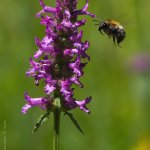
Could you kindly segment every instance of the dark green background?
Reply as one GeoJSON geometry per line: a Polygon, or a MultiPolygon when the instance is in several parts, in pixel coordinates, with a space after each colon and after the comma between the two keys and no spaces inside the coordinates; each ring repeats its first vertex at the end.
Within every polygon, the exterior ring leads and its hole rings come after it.
{"type": "MultiPolygon", "coordinates": [[[[119,21],[124,25],[127,35],[125,41],[121,43],[122,48],[115,47],[112,41],[106,36],[101,36],[91,18],[87,16],[87,24],[83,27],[84,33],[83,39],[89,39],[91,46],[87,53],[92,57],[90,62],[86,67],[84,77],[81,79],[86,87],[82,89],[76,88],[75,93],[77,99],[83,99],[87,96],[92,96],[93,100],[88,106],[91,111],[91,115],[89,115],[79,110],[79,109],[72,111],[85,133],[84,136],[78,132],[71,122],[67,117],[62,115],[61,120],[60,150],[146,150],[150,150],[150,78],[149,73],[136,73],[130,70],[130,59],[135,56],[144,53],[149,54],[150,46],[149,38],[150,30],[150,1],[146,0],[128,0],[124,1],[118,0],[90,0],[89,5],[89,10],[97,15],[102,20],[113,18],[119,21]]],[[[1,106],[0,111],[0,122],[2,124],[6,119],[6,145],[8,150],[52,150],[53,122],[52,116],[40,129],[36,134],[31,134],[34,125],[37,119],[43,112],[38,108],[32,108],[25,116],[21,112],[21,107],[25,104],[24,97],[24,91],[28,91],[32,97],[43,96],[43,90],[42,86],[36,87],[33,82],[33,79],[25,77],[25,73],[29,67],[29,57],[38,49],[34,43],[34,37],[38,35],[41,39],[44,35],[44,27],[40,25],[40,19],[36,19],[35,15],[41,8],[38,0],[7,0],[1,1],[0,8],[0,102],[1,106]]],[[[0,145],[3,145],[4,140],[3,133],[3,124],[1,125],[0,134],[0,145]]],[[[47,0],[46,3],[54,6],[54,0],[47,0]]],[[[79,4],[79,8],[85,4],[84,0],[80,0],[79,4]]]]}

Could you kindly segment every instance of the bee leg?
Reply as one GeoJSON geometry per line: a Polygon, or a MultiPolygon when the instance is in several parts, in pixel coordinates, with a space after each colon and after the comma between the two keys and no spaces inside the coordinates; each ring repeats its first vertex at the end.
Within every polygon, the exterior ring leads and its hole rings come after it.
{"type": "Polygon", "coordinates": [[[117,38],[117,44],[121,49],[122,47],[120,46],[120,42],[117,38]]]}
{"type": "Polygon", "coordinates": [[[115,46],[116,46],[116,39],[114,35],[113,37],[113,41],[115,46]]]}
{"type": "Polygon", "coordinates": [[[101,27],[99,27],[98,30],[103,36],[104,34],[102,32],[103,28],[101,27]]]}

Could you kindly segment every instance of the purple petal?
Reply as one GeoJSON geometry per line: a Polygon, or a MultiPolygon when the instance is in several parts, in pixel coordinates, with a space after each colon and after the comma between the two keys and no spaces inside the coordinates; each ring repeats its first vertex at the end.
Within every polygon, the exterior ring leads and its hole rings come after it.
{"type": "Polygon", "coordinates": [[[55,90],[57,88],[55,86],[47,84],[44,88],[45,89],[45,93],[48,94],[49,94],[55,90]]]}
{"type": "Polygon", "coordinates": [[[71,84],[72,83],[68,80],[63,80],[65,81],[61,81],[61,90],[60,90],[63,94],[65,97],[71,96],[73,94],[70,88],[71,84]]]}
{"type": "Polygon", "coordinates": [[[37,70],[38,72],[40,65],[40,64],[35,61],[31,58],[30,59],[30,64],[32,68],[27,71],[26,74],[27,76],[31,76],[35,74],[37,70]]]}
{"type": "Polygon", "coordinates": [[[84,68],[87,63],[81,63],[81,61],[80,57],[77,57],[76,61],[74,62],[69,64],[70,68],[73,69],[73,73],[74,73],[79,77],[83,75],[83,73],[82,69],[84,68]]]}
{"type": "Polygon", "coordinates": [[[28,108],[29,110],[32,106],[28,104],[25,104],[22,108],[22,113],[26,114],[25,113],[28,111],[28,108]]]}
{"type": "Polygon", "coordinates": [[[84,7],[82,8],[84,9],[76,10],[74,13],[77,15],[88,15],[92,17],[95,17],[95,14],[90,13],[87,11],[88,7],[88,1],[86,1],[86,3],[84,7]]]}
{"type": "Polygon", "coordinates": [[[41,50],[37,50],[39,51],[35,52],[34,57],[35,58],[37,59],[38,58],[42,55],[43,52],[41,50]]]}
{"type": "Polygon", "coordinates": [[[56,8],[51,7],[47,6],[45,6],[44,2],[41,0],[40,1],[40,5],[42,6],[43,10],[42,9],[39,13],[38,12],[36,16],[39,17],[44,13],[50,13],[55,14],[57,12],[56,8]]]}
{"type": "Polygon", "coordinates": [[[86,98],[85,100],[79,101],[75,101],[80,108],[82,110],[88,113],[90,113],[90,110],[86,107],[86,103],[87,104],[91,101],[91,97],[86,98]]]}
{"type": "Polygon", "coordinates": [[[34,106],[38,106],[42,109],[46,109],[47,108],[48,100],[47,99],[43,97],[37,98],[31,98],[27,93],[26,91],[25,93],[25,99],[27,103],[28,104],[24,104],[26,105],[22,108],[22,112],[25,113],[26,113],[28,109],[34,107],[34,106]]]}
{"type": "Polygon", "coordinates": [[[38,40],[40,39],[36,37],[35,40],[35,42],[41,51],[46,52],[51,52],[53,50],[53,46],[50,44],[53,42],[52,38],[48,38],[48,36],[45,36],[42,41],[38,40]]]}
{"type": "Polygon", "coordinates": [[[79,81],[79,77],[78,79],[75,75],[74,77],[70,78],[70,81],[75,84],[81,86],[79,87],[83,88],[83,84],[79,81]]]}
{"type": "Polygon", "coordinates": [[[31,98],[27,93],[26,91],[25,94],[25,100],[32,106],[40,105],[46,102],[48,101],[46,99],[42,97],[38,98],[31,98]]]}
{"type": "Polygon", "coordinates": [[[84,20],[80,20],[75,23],[72,27],[74,28],[79,27],[85,24],[86,23],[86,19],[82,19],[84,20]]]}

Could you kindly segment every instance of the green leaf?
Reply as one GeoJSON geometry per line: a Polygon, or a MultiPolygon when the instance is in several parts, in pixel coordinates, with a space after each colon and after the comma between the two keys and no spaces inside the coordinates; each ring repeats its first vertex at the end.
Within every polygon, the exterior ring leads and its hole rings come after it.
{"type": "Polygon", "coordinates": [[[47,121],[48,117],[49,119],[50,112],[49,111],[45,113],[46,114],[41,115],[39,119],[38,120],[35,125],[32,133],[35,133],[40,127],[43,123],[43,122],[47,121]]]}
{"type": "Polygon", "coordinates": [[[84,134],[83,130],[82,130],[77,121],[74,117],[73,114],[70,113],[66,111],[65,114],[66,115],[67,114],[73,123],[79,131],[83,134],[84,134]]]}

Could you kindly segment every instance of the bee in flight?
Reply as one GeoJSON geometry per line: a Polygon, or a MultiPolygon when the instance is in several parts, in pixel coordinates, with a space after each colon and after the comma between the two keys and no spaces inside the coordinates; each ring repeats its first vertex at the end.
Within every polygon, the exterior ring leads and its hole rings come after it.
{"type": "MultiPolygon", "coordinates": [[[[123,26],[118,22],[114,20],[106,20],[104,21],[100,21],[100,24],[97,24],[95,25],[99,25],[98,31],[103,35],[103,32],[107,34],[110,39],[112,36],[114,44],[116,45],[116,40],[119,47],[121,46],[119,45],[125,38],[126,34],[123,26]]],[[[99,20],[95,20],[93,21],[97,21],[99,20]]]]}

